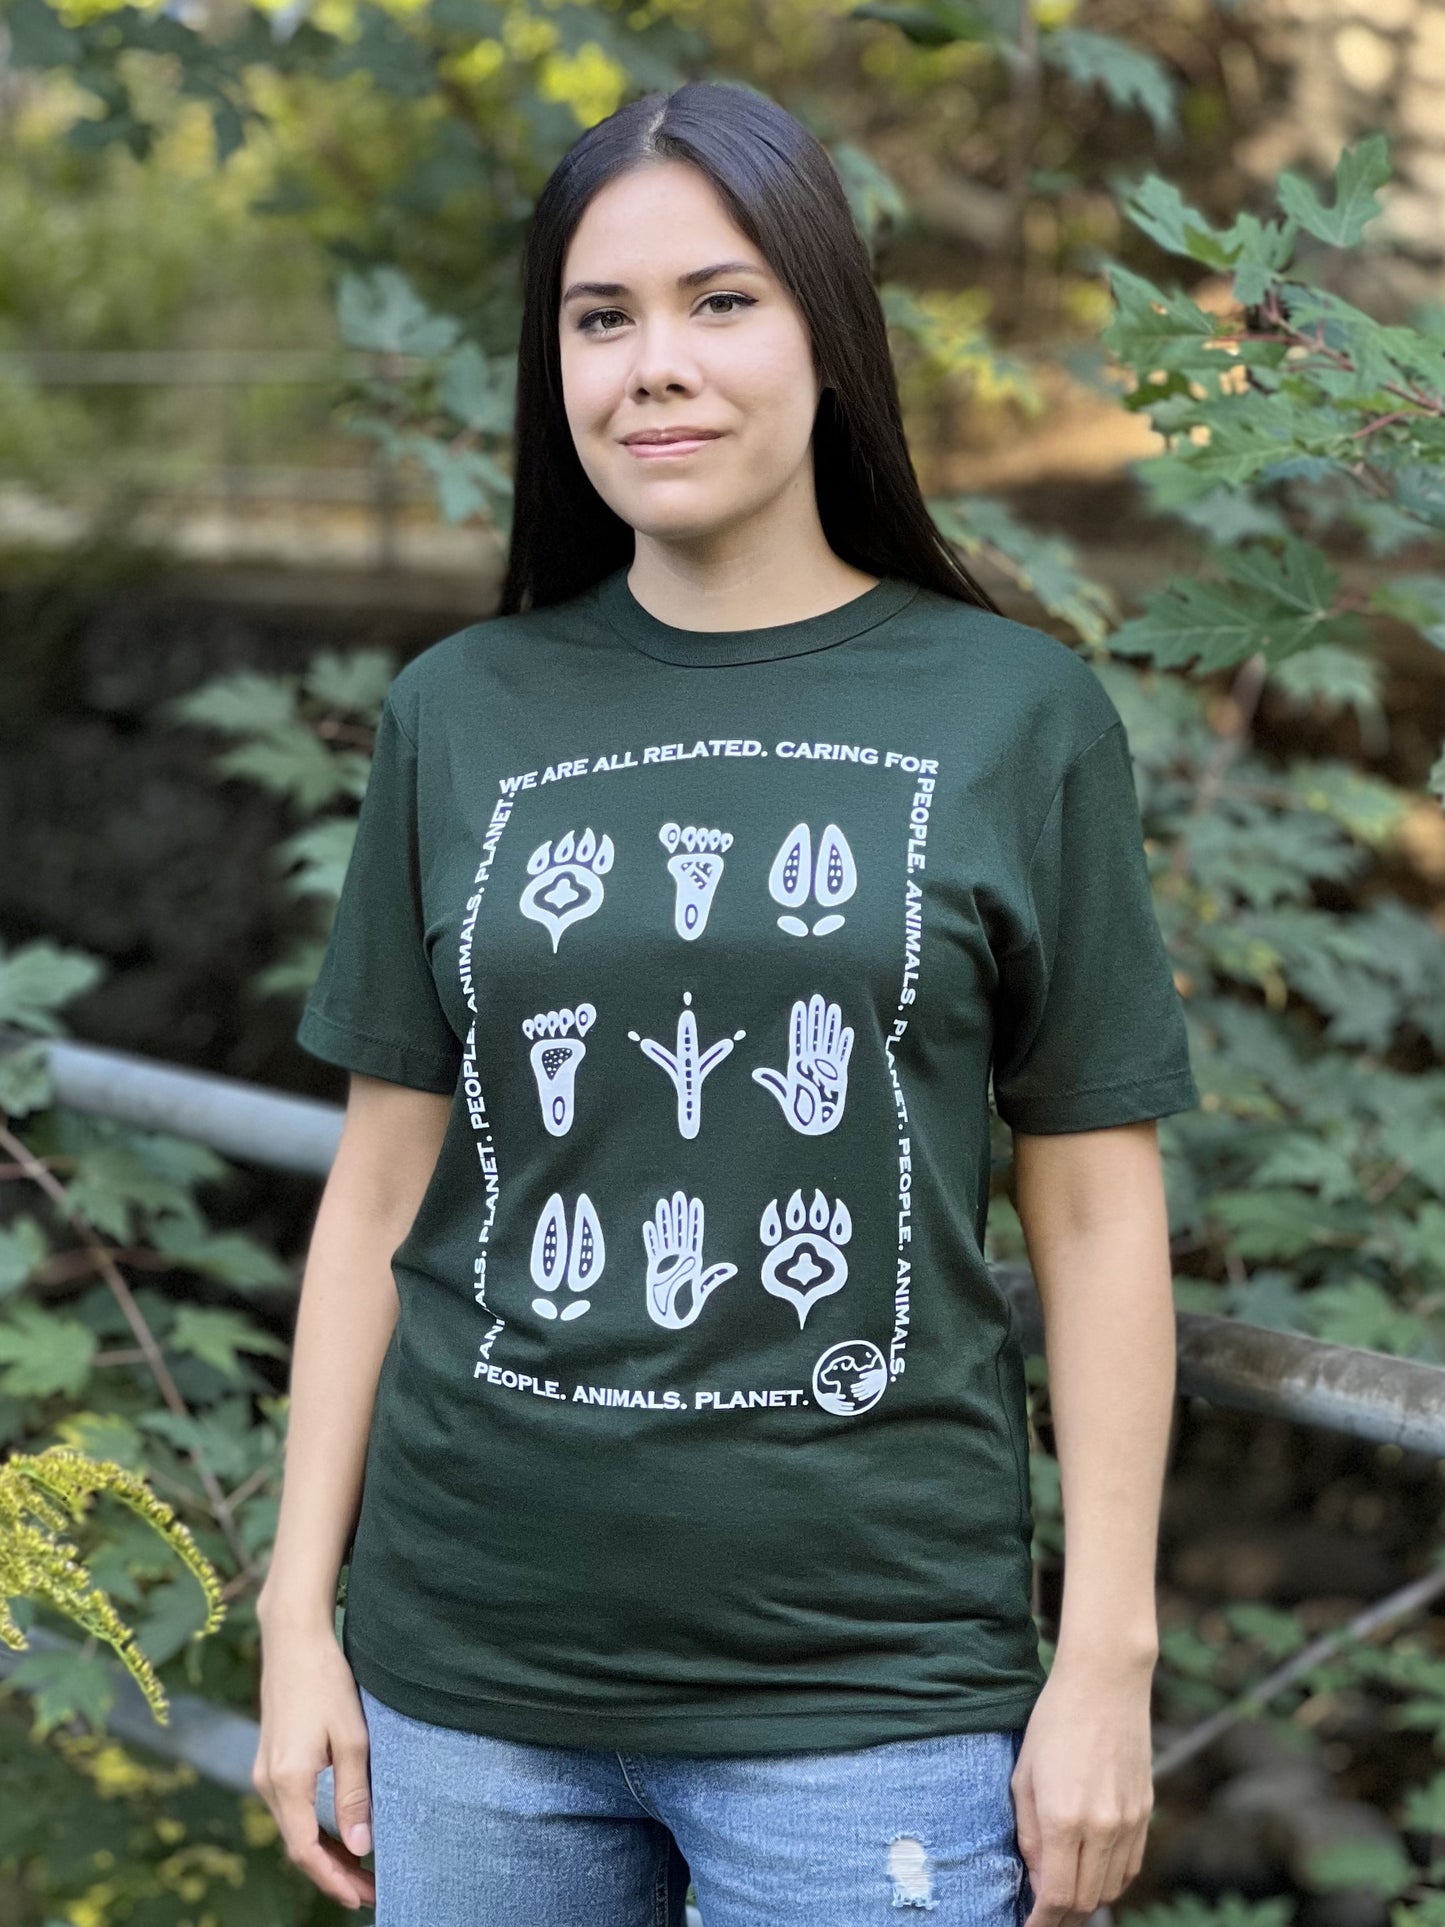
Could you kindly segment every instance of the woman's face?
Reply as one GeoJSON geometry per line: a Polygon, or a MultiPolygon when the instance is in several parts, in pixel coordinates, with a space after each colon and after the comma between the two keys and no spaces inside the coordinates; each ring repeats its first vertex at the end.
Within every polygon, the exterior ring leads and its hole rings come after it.
{"type": "Polygon", "coordinates": [[[565,410],[582,467],[604,501],[639,533],[666,541],[713,536],[788,506],[779,499],[799,490],[810,514],[815,512],[810,448],[819,392],[806,325],[793,297],[727,215],[713,187],[699,171],[680,162],[646,164],[612,180],[593,197],[571,239],[563,264],[559,327],[565,410]],[[709,438],[673,453],[638,452],[623,439],[638,430],[688,428],[714,431],[709,438]]]}

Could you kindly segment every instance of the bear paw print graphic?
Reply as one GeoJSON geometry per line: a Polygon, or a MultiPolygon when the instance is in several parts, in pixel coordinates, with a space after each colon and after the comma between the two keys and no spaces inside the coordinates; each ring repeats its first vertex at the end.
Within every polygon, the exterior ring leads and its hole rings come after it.
{"type": "MultiPolygon", "coordinates": [[[[535,1229],[531,1251],[531,1277],[544,1293],[556,1293],[565,1281],[568,1290],[577,1295],[589,1292],[604,1268],[605,1250],[601,1228],[592,1204],[585,1192],[578,1195],[570,1239],[562,1194],[555,1192],[548,1198],[535,1229]]],[[[532,1309],[546,1320],[573,1320],[585,1314],[591,1303],[585,1296],[577,1296],[560,1307],[548,1296],[532,1300],[532,1309]]]]}
{"type": "Polygon", "coordinates": [[[564,1136],[573,1122],[576,1072],[587,1050],[583,1038],[597,1016],[592,1003],[581,1003],[575,1007],[543,1012],[523,1020],[520,1028],[532,1042],[529,1056],[540,1099],[544,1124],[552,1136],[564,1136]]]}
{"type": "Polygon", "coordinates": [[[580,836],[569,830],[555,840],[549,839],[538,846],[528,860],[527,869],[530,880],[522,891],[519,906],[523,915],[542,924],[550,932],[554,955],[564,932],[575,923],[595,913],[604,899],[601,877],[611,870],[615,853],[611,838],[605,834],[597,840],[589,826],[580,836]]]}
{"type": "Polygon", "coordinates": [[[675,882],[674,928],[680,936],[691,941],[702,934],[724,865],[724,854],[734,841],[730,832],[667,821],[658,831],[659,839],[670,853],[667,868],[675,882]]]}
{"type": "Polygon", "coordinates": [[[809,1312],[816,1303],[842,1289],[848,1278],[848,1265],[842,1247],[851,1239],[851,1216],[840,1198],[831,1209],[821,1190],[815,1189],[811,1206],[804,1206],[801,1189],[794,1189],[780,1219],[776,1198],[770,1201],[760,1220],[760,1237],[771,1248],[762,1268],[762,1282],[768,1293],[789,1301],[797,1311],[801,1330],[809,1312]]]}

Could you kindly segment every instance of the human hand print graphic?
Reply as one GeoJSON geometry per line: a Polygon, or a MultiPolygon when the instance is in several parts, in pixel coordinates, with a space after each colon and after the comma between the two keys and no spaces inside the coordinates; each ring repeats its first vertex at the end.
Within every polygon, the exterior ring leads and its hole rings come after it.
{"type": "Polygon", "coordinates": [[[824,1135],[840,1121],[846,1096],[848,1066],[854,1041],[854,1028],[842,1026],[840,1005],[827,1001],[817,992],[806,1003],[800,998],[792,1006],[788,1065],[785,1072],[761,1067],[753,1069],[752,1078],[777,1098],[788,1121],[802,1135],[824,1135]]]}
{"type": "Polygon", "coordinates": [[[680,1330],[694,1323],[711,1292],[737,1272],[737,1265],[721,1261],[703,1269],[704,1208],[701,1199],[688,1199],[680,1188],[669,1199],[659,1199],[653,1219],[643,1224],[643,1237],[648,1262],[646,1287],[648,1311],[654,1322],[667,1329],[680,1330]]]}

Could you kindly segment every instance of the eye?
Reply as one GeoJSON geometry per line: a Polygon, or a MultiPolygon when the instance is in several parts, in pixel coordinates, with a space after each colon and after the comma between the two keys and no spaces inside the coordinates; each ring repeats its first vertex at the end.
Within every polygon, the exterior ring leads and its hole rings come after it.
{"type": "MultiPolygon", "coordinates": [[[[591,325],[603,317],[620,315],[622,311],[615,308],[590,311],[579,319],[576,325],[578,332],[589,333],[600,338],[606,334],[619,331],[615,328],[598,328],[591,325]]],[[[706,307],[710,302],[723,301],[750,307],[757,304],[755,298],[741,293],[730,291],[716,291],[702,298],[701,306],[706,307]]]]}
{"type": "Polygon", "coordinates": [[[602,316],[619,314],[621,311],[617,309],[604,309],[592,311],[580,318],[576,325],[579,332],[607,333],[616,331],[611,329],[594,330],[590,325],[594,320],[602,316]]]}
{"type": "Polygon", "coordinates": [[[719,291],[704,297],[704,305],[709,302],[720,300],[737,303],[747,306],[755,305],[754,298],[739,293],[719,291]]]}

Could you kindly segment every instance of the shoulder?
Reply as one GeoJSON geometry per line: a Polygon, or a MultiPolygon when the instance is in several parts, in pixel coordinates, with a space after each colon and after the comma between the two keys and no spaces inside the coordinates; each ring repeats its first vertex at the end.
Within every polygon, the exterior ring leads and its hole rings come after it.
{"type": "Polygon", "coordinates": [[[925,587],[910,607],[910,614],[956,654],[957,674],[971,696],[1006,711],[1014,730],[1029,736],[1041,731],[1067,760],[1122,720],[1117,706],[1084,653],[1044,629],[950,597],[925,587]]]}
{"type": "Polygon", "coordinates": [[[563,642],[570,646],[596,639],[605,645],[606,635],[595,614],[593,590],[588,589],[567,601],[523,613],[482,618],[452,632],[425,646],[398,671],[388,688],[386,700],[415,741],[422,713],[444,710],[476,687],[479,672],[504,671],[523,650],[535,656],[550,643],[563,642]]]}

